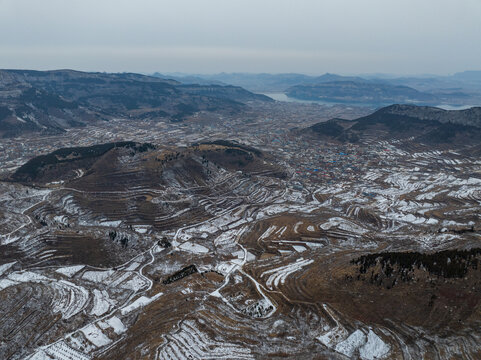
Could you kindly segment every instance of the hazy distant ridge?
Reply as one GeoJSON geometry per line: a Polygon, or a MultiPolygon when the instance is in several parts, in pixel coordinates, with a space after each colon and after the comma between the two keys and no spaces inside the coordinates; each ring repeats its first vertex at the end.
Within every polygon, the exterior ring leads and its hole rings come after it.
{"type": "Polygon", "coordinates": [[[470,105],[481,104],[481,71],[467,71],[449,76],[419,76],[399,77],[378,75],[348,76],[327,73],[320,76],[314,76],[292,73],[280,74],[224,73],[208,75],[183,75],[167,76],[157,73],[153,75],[167,79],[174,79],[185,84],[229,84],[242,87],[253,92],[264,93],[285,93],[291,97],[304,100],[324,101],[342,103],[376,104],[380,106],[403,102],[421,105],[470,105]]]}
{"type": "Polygon", "coordinates": [[[13,136],[28,132],[59,132],[70,127],[81,126],[99,120],[107,120],[112,117],[149,118],[164,117],[178,122],[199,111],[221,111],[238,112],[250,101],[273,101],[269,97],[252,93],[237,86],[203,85],[184,85],[174,80],[129,73],[108,74],[104,73],[91,73],[68,70],[44,71],[20,70],[0,70],[0,136],[13,136]]]}

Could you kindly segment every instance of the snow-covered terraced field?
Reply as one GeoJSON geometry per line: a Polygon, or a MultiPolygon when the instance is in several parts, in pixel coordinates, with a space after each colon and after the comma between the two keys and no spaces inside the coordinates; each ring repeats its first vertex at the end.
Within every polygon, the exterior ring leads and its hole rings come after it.
{"type": "MultiPolygon", "coordinates": [[[[91,171],[75,166],[71,182],[51,182],[39,187],[0,182],[0,277],[0,315],[5,321],[0,327],[0,357],[13,360],[78,359],[247,359],[276,357],[297,358],[348,358],[368,360],[398,358],[408,359],[427,358],[447,359],[457,352],[475,360],[481,334],[473,325],[479,298],[472,274],[443,281],[442,275],[429,273],[413,282],[392,263],[377,266],[358,274],[353,260],[363,255],[415,251],[427,253],[476,247],[480,240],[481,162],[457,151],[430,149],[421,144],[403,144],[401,140],[381,142],[374,138],[366,143],[330,148],[302,148],[263,156],[253,168],[240,166],[241,161],[218,158],[220,150],[202,153],[197,147],[158,149],[135,154],[122,153],[91,171]],[[424,323],[413,323],[408,311],[396,312],[410,300],[425,306],[424,323]],[[466,332],[458,336],[445,327],[444,339],[434,330],[452,319],[466,332]],[[382,283],[387,274],[404,274],[394,282],[382,283]],[[390,298],[389,310],[381,300],[390,298]],[[275,170],[267,165],[277,161],[275,170]],[[281,163],[282,176],[276,174],[281,163]]],[[[415,274],[426,272],[426,266],[415,265],[415,274]]],[[[276,149],[271,142],[263,146],[276,149]]]]}
{"type": "Polygon", "coordinates": [[[189,359],[254,359],[249,349],[239,345],[230,343],[226,341],[215,341],[210,338],[199,330],[194,322],[190,321],[184,321],[179,330],[173,334],[166,337],[167,344],[160,348],[158,354],[157,359],[170,359],[174,360],[189,359]]]}
{"type": "Polygon", "coordinates": [[[263,277],[269,275],[266,281],[266,286],[271,289],[280,285],[284,284],[287,277],[293,273],[299,271],[304,267],[312,263],[314,260],[299,258],[294,262],[284,266],[264,271],[260,276],[263,277]]]}

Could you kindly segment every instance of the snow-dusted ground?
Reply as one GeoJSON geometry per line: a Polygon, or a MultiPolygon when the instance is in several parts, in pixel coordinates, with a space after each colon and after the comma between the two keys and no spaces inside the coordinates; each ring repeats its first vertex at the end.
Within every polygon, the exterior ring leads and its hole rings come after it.
{"type": "Polygon", "coordinates": [[[315,261],[311,259],[307,259],[299,258],[294,262],[281,267],[268,270],[264,271],[260,276],[263,277],[269,275],[266,282],[266,286],[272,290],[273,285],[278,288],[279,284],[284,284],[287,277],[291,274],[302,269],[304,267],[314,262],[315,261]]]}
{"type": "Polygon", "coordinates": [[[351,334],[344,340],[336,344],[335,349],[338,352],[350,358],[353,356],[355,351],[363,345],[365,344],[366,340],[366,335],[362,331],[358,329],[351,334]]]}
{"type": "Polygon", "coordinates": [[[102,347],[107,345],[111,343],[113,341],[105,335],[95,324],[90,324],[85,327],[79,330],[85,335],[88,341],[89,341],[97,347],[102,347]]]}
{"type": "Polygon", "coordinates": [[[142,296],[130,304],[120,309],[121,313],[124,315],[129,313],[142,307],[144,307],[155,301],[162,296],[162,292],[157,294],[151,297],[142,296]]]}
{"type": "Polygon", "coordinates": [[[371,328],[367,329],[357,329],[349,334],[343,325],[339,323],[334,313],[324,304],[324,308],[336,325],[333,327],[325,329],[323,333],[317,337],[317,340],[321,342],[324,346],[333,350],[350,358],[357,358],[357,353],[362,360],[369,360],[384,359],[388,357],[391,347],[382,340],[371,328]]]}
{"type": "Polygon", "coordinates": [[[83,265],[74,265],[76,266],[71,266],[59,268],[55,270],[56,272],[66,276],[68,277],[72,277],[73,276],[80,271],[86,266],[83,265]]]}
{"type": "Polygon", "coordinates": [[[113,317],[107,319],[103,321],[98,321],[98,326],[102,329],[111,329],[118,335],[125,333],[127,329],[122,322],[117,316],[113,316],[113,317]]]}
{"type": "Polygon", "coordinates": [[[207,253],[209,252],[209,249],[199,244],[195,244],[197,243],[187,241],[187,242],[182,243],[179,247],[181,249],[190,252],[198,254],[207,253]]]}
{"type": "Polygon", "coordinates": [[[367,232],[369,230],[364,229],[358,225],[355,224],[348,220],[338,217],[334,217],[332,218],[331,218],[326,222],[320,225],[320,228],[324,230],[329,230],[332,228],[338,228],[341,230],[355,234],[363,234],[367,232]]]}
{"type": "Polygon", "coordinates": [[[0,276],[7,272],[16,262],[16,261],[8,263],[1,265],[0,266],[0,276]]]}
{"type": "MultiPolygon", "coordinates": [[[[295,190],[289,180],[267,179],[247,180],[221,169],[216,175],[216,195],[195,195],[205,185],[191,184],[187,188],[180,177],[172,176],[172,186],[152,191],[152,204],[161,205],[170,210],[155,219],[169,221],[181,218],[187,223],[165,231],[173,246],[168,249],[154,246],[114,269],[103,269],[84,265],[35,267],[23,272],[21,262],[10,261],[0,266],[0,290],[23,285],[45,288],[53,295],[49,310],[60,315],[66,324],[85,319],[82,325],[49,345],[39,348],[30,359],[90,359],[126,334],[128,326],[137,313],[155,301],[161,302],[164,290],[151,297],[149,290],[158,288],[150,277],[153,273],[167,275],[193,263],[202,271],[215,270],[225,278],[208,294],[238,316],[257,314],[266,321],[276,316],[277,307],[272,293],[282,295],[287,279],[294,279],[320,257],[335,251],[354,249],[376,250],[383,241],[389,246],[389,239],[395,237],[397,243],[407,233],[419,249],[434,250],[462,241],[465,237],[450,228],[478,226],[477,210],[481,204],[480,164],[462,162],[458,153],[450,157],[443,151],[429,151],[410,154],[389,143],[382,143],[383,148],[388,149],[385,159],[393,162],[393,166],[370,166],[354,180],[335,180],[318,184],[298,183],[295,190]],[[249,281],[259,296],[250,302],[244,315],[224,291],[231,285],[240,286],[249,281]],[[243,243],[244,235],[262,228],[256,235],[257,243],[271,247],[267,260],[243,243]],[[204,212],[199,223],[189,222],[188,216],[196,205],[204,212]],[[296,223],[272,223],[278,215],[296,215],[296,223]],[[434,168],[431,164],[440,164],[461,169],[450,173],[434,168]],[[224,194],[226,183],[234,189],[224,194]],[[162,262],[172,253],[175,260],[162,262]],[[316,193],[323,199],[322,203],[315,198],[316,193]],[[397,161],[401,159],[409,163],[402,165],[397,161]],[[292,240],[292,232],[298,236],[292,240]],[[462,218],[470,215],[469,221],[462,218]]],[[[58,190],[14,189],[3,183],[0,195],[0,212],[5,212],[0,224],[0,244],[16,246],[41,260],[55,257],[56,249],[33,251],[39,246],[38,235],[43,230],[34,224],[40,220],[56,230],[69,226],[93,229],[96,235],[104,236],[114,229],[146,242],[157,236],[156,228],[143,219],[129,228],[130,223],[89,212],[76,195],[58,190]],[[46,201],[59,213],[33,212],[46,201]]],[[[254,358],[251,349],[221,338],[211,338],[192,320],[185,320],[174,330],[163,335],[166,341],[158,348],[157,359],[180,358],[254,358]]],[[[349,358],[374,359],[389,358],[391,347],[386,340],[386,334],[376,328],[344,326],[325,308],[337,324],[329,327],[322,321],[321,331],[312,337],[319,347],[326,347],[349,358]]],[[[193,285],[177,290],[186,297],[200,299],[193,285]]],[[[117,196],[135,196],[137,189],[117,196]]],[[[77,177],[84,176],[83,169],[78,169],[77,177]]]]}
{"type": "Polygon", "coordinates": [[[220,341],[212,340],[204,333],[199,330],[193,321],[184,321],[181,326],[180,330],[172,334],[166,335],[166,344],[160,348],[155,359],[162,360],[168,360],[199,359],[254,359],[249,349],[236,344],[230,343],[226,340],[220,341]]]}
{"type": "Polygon", "coordinates": [[[390,350],[390,346],[381,340],[382,339],[371,330],[370,329],[367,338],[367,342],[362,346],[361,346],[359,350],[361,358],[367,360],[381,359],[386,356],[390,350]]]}
{"type": "Polygon", "coordinates": [[[93,292],[94,297],[93,300],[93,306],[90,312],[93,315],[97,316],[101,316],[108,312],[115,304],[115,301],[110,298],[109,295],[105,289],[101,291],[97,289],[94,289],[93,292]]]}
{"type": "Polygon", "coordinates": [[[27,360],[90,360],[91,357],[67,345],[64,341],[60,341],[44,349],[39,350],[30,357],[27,358],[27,360]]]}

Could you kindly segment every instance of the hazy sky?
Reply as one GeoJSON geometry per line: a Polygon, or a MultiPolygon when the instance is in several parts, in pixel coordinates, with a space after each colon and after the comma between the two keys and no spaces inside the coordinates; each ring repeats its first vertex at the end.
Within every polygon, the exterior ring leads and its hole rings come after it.
{"type": "Polygon", "coordinates": [[[197,0],[0,0],[0,68],[21,68],[44,69],[69,68],[92,71],[175,72],[205,73],[228,72],[296,72],[314,74],[333,72],[346,74],[361,73],[380,73],[413,74],[430,73],[447,74],[465,70],[481,70],[481,0],[197,0]]]}

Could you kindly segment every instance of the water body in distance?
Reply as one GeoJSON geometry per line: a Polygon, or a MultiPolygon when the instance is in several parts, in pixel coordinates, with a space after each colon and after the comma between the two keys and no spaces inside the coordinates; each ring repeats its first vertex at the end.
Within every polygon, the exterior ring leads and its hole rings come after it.
{"type": "Polygon", "coordinates": [[[316,103],[326,105],[331,105],[332,107],[336,103],[317,100],[303,100],[290,97],[289,97],[284,93],[263,93],[263,95],[265,95],[277,101],[291,102],[306,103],[316,103]]]}
{"type": "MultiPolygon", "coordinates": [[[[380,106],[379,104],[361,103],[362,102],[357,103],[339,102],[330,102],[318,100],[304,100],[293,98],[288,96],[284,93],[262,93],[265,95],[277,101],[289,102],[308,103],[315,103],[330,106],[338,105],[339,104],[357,106],[361,106],[376,107],[380,106]]],[[[481,105],[456,105],[441,104],[432,106],[446,110],[462,110],[477,106],[481,106],[481,105]]]]}

